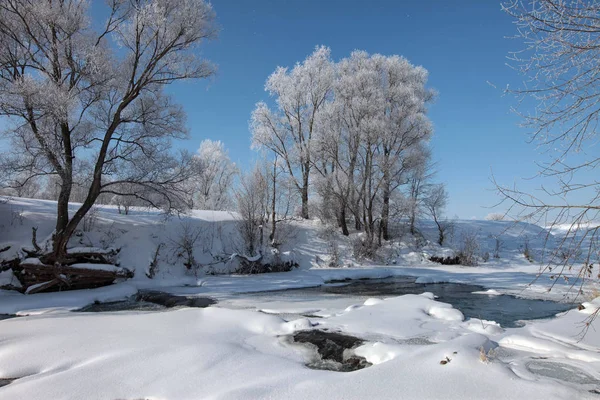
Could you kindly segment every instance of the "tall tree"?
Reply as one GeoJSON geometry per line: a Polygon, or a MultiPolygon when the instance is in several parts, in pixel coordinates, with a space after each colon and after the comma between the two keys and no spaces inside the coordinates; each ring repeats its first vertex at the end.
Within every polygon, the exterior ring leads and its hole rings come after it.
{"type": "Polygon", "coordinates": [[[28,169],[39,175],[56,175],[60,186],[57,208],[57,218],[53,241],[54,250],[48,261],[59,261],[66,256],[68,240],[101,193],[138,196],[145,192],[144,200],[154,205],[175,206],[187,200],[181,186],[189,174],[189,157],[176,158],[169,151],[170,138],[185,137],[184,112],[162,91],[165,85],[184,79],[207,77],[213,73],[213,67],[196,57],[194,50],[197,45],[216,34],[213,8],[203,0],[184,0],[180,1],[156,0],[109,1],[109,16],[101,30],[92,29],[88,15],[88,2],[79,0],[1,0],[0,5],[0,115],[9,116],[15,126],[9,133],[15,146],[19,149],[19,157],[6,156],[5,167],[17,171],[28,169]],[[76,164],[79,158],[89,159],[91,172],[88,190],[82,205],[71,217],[68,212],[76,164]],[[117,189],[131,186],[133,193],[122,193],[117,189]]]}
{"type": "Polygon", "coordinates": [[[360,228],[362,224],[362,219],[359,207],[360,197],[358,192],[357,181],[360,174],[360,156],[359,151],[363,142],[367,136],[369,127],[375,119],[375,111],[376,93],[377,75],[371,59],[366,52],[356,51],[348,58],[341,60],[336,66],[336,77],[334,89],[334,101],[327,106],[325,114],[321,121],[321,127],[318,137],[319,160],[315,160],[315,167],[326,181],[320,186],[335,198],[338,208],[338,221],[344,235],[348,235],[347,216],[349,210],[354,217],[356,228],[360,228]]]}
{"type": "Polygon", "coordinates": [[[309,219],[308,199],[309,195],[309,183],[313,164],[311,159],[316,129],[326,104],[331,97],[335,74],[329,48],[322,46],[317,48],[307,59],[290,70],[280,67],[268,78],[265,88],[275,99],[277,108],[272,110],[264,101],[257,104],[251,118],[252,141],[255,148],[268,149],[277,155],[285,164],[287,170],[300,194],[302,203],[302,218],[309,219]]]}
{"type": "Polygon", "coordinates": [[[381,233],[384,239],[389,240],[390,201],[393,191],[406,182],[406,175],[410,168],[416,167],[413,162],[415,150],[419,150],[419,154],[423,154],[428,151],[421,145],[430,139],[432,127],[427,115],[427,104],[434,98],[434,92],[426,87],[428,73],[424,68],[411,65],[405,58],[395,56],[380,59],[380,74],[382,132],[381,137],[380,163],[382,171],[382,190],[381,233]],[[412,151],[413,157],[409,156],[412,151]]]}

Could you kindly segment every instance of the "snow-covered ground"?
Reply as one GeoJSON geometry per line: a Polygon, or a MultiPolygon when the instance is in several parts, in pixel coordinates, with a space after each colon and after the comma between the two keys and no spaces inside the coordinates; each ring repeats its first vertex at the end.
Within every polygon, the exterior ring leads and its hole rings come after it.
{"type": "MultiPolygon", "coordinates": [[[[443,266],[425,260],[431,254],[448,254],[452,251],[430,243],[421,248],[408,240],[388,246],[379,266],[352,258],[350,241],[339,238],[344,267],[326,268],[328,242],[320,236],[318,222],[296,224],[283,251],[299,262],[300,268],[291,272],[250,276],[206,275],[206,268],[189,272],[175,250],[178,235],[191,227],[203,231],[194,257],[217,272],[228,265],[214,265],[214,255],[239,251],[234,240],[235,216],[229,213],[196,211],[187,216],[166,219],[154,211],[138,210],[127,216],[118,214],[117,209],[105,205],[98,210],[94,229],[75,238],[72,246],[121,248],[120,264],[135,271],[134,278],[111,286],[92,290],[27,295],[0,290],[0,314],[21,314],[18,318],[0,320],[0,399],[189,399],[310,398],[345,399],[384,398],[431,399],[574,399],[597,398],[600,390],[600,334],[593,325],[582,339],[585,323],[600,302],[592,299],[593,286],[577,298],[586,309],[570,311],[548,321],[532,321],[520,328],[505,328],[494,322],[467,318],[451,305],[436,301],[432,293],[362,300],[334,297],[313,304],[284,299],[263,303],[249,301],[240,293],[320,285],[334,279],[413,275],[423,282],[445,281],[482,284],[487,290],[482,296],[511,293],[526,297],[563,299],[566,294],[576,295],[569,283],[560,282],[548,293],[551,280],[546,274],[535,280],[543,264],[527,262],[521,250],[527,240],[536,260],[542,260],[547,231],[533,225],[486,221],[457,221],[453,240],[456,246],[466,231],[477,235],[483,251],[493,251],[496,236],[502,239],[501,257],[473,267],[443,266]],[[316,371],[305,366],[317,356],[309,347],[291,342],[290,334],[305,329],[327,329],[357,336],[366,342],[352,351],[374,365],[355,372],[316,371]],[[93,302],[123,299],[149,287],[184,295],[213,296],[220,301],[216,307],[155,312],[74,313],[68,311],[93,302]],[[158,244],[165,243],[157,275],[152,280],[145,275],[158,244]],[[8,378],[12,383],[1,386],[8,378]]],[[[36,200],[16,199],[0,206],[0,247],[12,246],[6,258],[31,242],[31,227],[37,227],[40,240],[51,235],[55,203],[36,200]]],[[[420,226],[426,238],[435,239],[434,226],[424,223],[420,226]]],[[[5,273],[4,282],[14,279],[5,273]]]]}

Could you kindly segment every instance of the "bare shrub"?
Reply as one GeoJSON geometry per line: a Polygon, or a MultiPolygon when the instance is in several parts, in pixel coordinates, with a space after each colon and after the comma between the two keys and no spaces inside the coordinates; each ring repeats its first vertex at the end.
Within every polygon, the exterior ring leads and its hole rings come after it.
{"type": "Polygon", "coordinates": [[[201,229],[192,227],[190,223],[181,223],[182,230],[175,239],[171,239],[172,246],[174,255],[178,258],[183,260],[183,265],[189,270],[196,272],[199,266],[194,256],[194,251],[196,244],[202,233],[201,229]]]}
{"type": "Polygon", "coordinates": [[[476,232],[464,232],[461,237],[461,243],[460,248],[457,255],[459,258],[461,265],[470,266],[475,266],[478,264],[477,255],[479,248],[479,243],[476,232]]]}
{"type": "Polygon", "coordinates": [[[81,228],[83,232],[91,232],[94,228],[98,220],[99,211],[99,207],[97,206],[92,206],[90,209],[83,218],[81,224],[81,228]]]}
{"type": "Polygon", "coordinates": [[[148,278],[153,279],[156,274],[158,270],[158,259],[162,246],[164,246],[164,243],[159,243],[156,249],[153,257],[148,268],[146,275],[148,278]]]}
{"type": "Polygon", "coordinates": [[[534,258],[532,252],[530,248],[529,239],[526,235],[524,238],[523,250],[522,252],[524,256],[528,261],[532,263],[534,262],[534,258]]]}
{"type": "Polygon", "coordinates": [[[103,235],[100,239],[101,244],[104,249],[108,249],[114,245],[117,239],[124,231],[115,227],[115,223],[114,222],[103,231],[103,235]]]}
{"type": "Polygon", "coordinates": [[[493,252],[493,256],[495,259],[499,259],[500,257],[500,252],[504,244],[502,240],[500,240],[500,238],[496,236],[494,239],[495,239],[495,244],[493,252]]]}
{"type": "Polygon", "coordinates": [[[490,258],[490,253],[486,251],[487,252],[482,253],[481,258],[484,263],[488,262],[490,258]]]}
{"type": "Polygon", "coordinates": [[[272,246],[276,248],[280,248],[292,242],[296,239],[298,234],[298,230],[297,226],[290,221],[280,221],[277,225],[277,229],[274,237],[271,243],[272,246]]]}
{"type": "Polygon", "coordinates": [[[377,255],[378,245],[375,243],[362,237],[357,237],[352,241],[353,255],[357,260],[367,259],[374,259],[377,255]]]}
{"type": "Polygon", "coordinates": [[[252,172],[245,174],[242,178],[238,189],[235,194],[237,205],[239,218],[237,224],[237,229],[240,235],[242,242],[243,252],[247,255],[251,257],[261,253],[264,245],[264,226],[267,221],[268,194],[267,196],[268,187],[266,179],[258,166],[252,172]]]}
{"type": "Polygon", "coordinates": [[[22,226],[24,221],[24,213],[23,209],[19,209],[17,210],[11,209],[10,216],[11,214],[11,221],[10,225],[12,226],[16,226],[18,225],[22,226]]]}
{"type": "Polygon", "coordinates": [[[327,265],[330,267],[338,267],[342,264],[341,260],[341,256],[339,250],[339,243],[337,237],[337,229],[335,226],[328,224],[319,232],[319,236],[326,242],[327,246],[327,251],[328,261],[327,265]]]}

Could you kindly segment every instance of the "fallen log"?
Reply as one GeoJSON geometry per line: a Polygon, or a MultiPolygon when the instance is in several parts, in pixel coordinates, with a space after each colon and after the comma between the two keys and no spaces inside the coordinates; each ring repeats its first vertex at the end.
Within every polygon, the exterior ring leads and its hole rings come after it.
{"type": "Polygon", "coordinates": [[[27,294],[33,294],[47,290],[57,285],[62,281],[58,279],[53,279],[53,280],[46,282],[35,284],[28,287],[25,292],[27,294]]]}
{"type": "Polygon", "coordinates": [[[124,279],[131,278],[134,274],[129,270],[114,265],[104,264],[48,265],[41,263],[30,263],[24,262],[13,269],[23,286],[25,293],[33,293],[64,290],[71,290],[93,288],[110,285],[117,279],[124,279]]]}
{"type": "Polygon", "coordinates": [[[20,264],[20,260],[17,258],[13,258],[15,259],[0,261],[0,272],[2,272],[7,270],[12,269],[20,264]]]}

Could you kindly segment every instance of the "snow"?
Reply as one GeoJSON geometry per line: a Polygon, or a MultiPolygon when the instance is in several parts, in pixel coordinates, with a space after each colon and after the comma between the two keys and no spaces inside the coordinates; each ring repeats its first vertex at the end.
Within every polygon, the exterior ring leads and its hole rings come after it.
{"type": "MultiPolygon", "coordinates": [[[[369,398],[397,398],[399,392],[406,399],[524,398],[541,399],[593,399],[594,395],[550,379],[521,379],[515,376],[512,365],[499,360],[483,363],[480,359],[480,348],[489,349],[495,347],[487,336],[464,329],[451,306],[436,302],[428,296],[414,295],[387,299],[372,305],[363,305],[326,320],[305,318],[287,322],[278,317],[253,311],[217,308],[176,310],[167,312],[137,312],[66,314],[45,314],[1,321],[0,376],[21,378],[0,389],[3,399],[40,399],[173,398],[180,399],[219,398],[236,399],[259,398],[287,399],[328,398],[360,399],[369,398]],[[350,373],[313,370],[304,367],[308,351],[284,339],[295,331],[314,328],[315,323],[318,328],[345,328],[368,342],[353,351],[373,363],[373,367],[350,373]],[[427,345],[411,344],[400,339],[425,338],[432,342],[427,345]],[[436,307],[445,313],[430,313],[436,307]],[[446,365],[441,365],[440,360],[451,359],[446,365]]],[[[592,359],[591,350],[578,350],[592,359]]],[[[539,350],[528,346],[529,352],[539,350]]],[[[597,376],[591,367],[590,375],[597,376]]]]}
{"type": "Polygon", "coordinates": [[[97,301],[104,302],[120,300],[135,294],[138,290],[136,287],[127,283],[120,284],[89,290],[83,290],[47,293],[40,293],[33,295],[25,295],[17,292],[0,290],[0,314],[14,314],[18,313],[25,315],[35,312],[39,312],[44,309],[62,309],[66,311],[79,308],[97,301]]]}
{"type": "Polygon", "coordinates": [[[80,263],[76,264],[72,264],[71,266],[72,268],[81,269],[85,269],[103,271],[115,272],[119,272],[123,271],[123,269],[117,266],[110,264],[85,263],[80,263]]]}
{"type": "Polygon", "coordinates": [[[12,270],[8,270],[0,272],[0,287],[5,286],[11,285],[17,287],[21,287],[20,283],[16,278],[13,273],[12,270]]]}
{"type": "MultiPolygon", "coordinates": [[[[506,328],[493,321],[465,317],[459,309],[436,299],[436,292],[383,298],[322,297],[290,296],[271,297],[262,291],[320,286],[329,281],[410,275],[420,284],[447,282],[478,284],[486,287],[472,296],[495,296],[507,293],[536,298],[563,299],[570,285],[560,283],[548,294],[548,277],[536,278],[541,265],[524,260],[520,251],[524,231],[537,258],[542,256],[545,229],[533,225],[491,221],[457,221],[455,241],[463,231],[475,230],[485,249],[491,249],[498,234],[504,241],[501,257],[475,267],[445,266],[426,261],[430,254],[449,255],[452,250],[429,243],[418,249],[410,241],[390,245],[382,266],[352,258],[351,239],[339,238],[344,268],[326,268],[317,259],[326,259],[327,243],[319,237],[317,222],[299,222],[294,240],[280,251],[292,255],[301,267],[291,272],[248,276],[234,275],[209,275],[207,269],[188,271],[173,250],[184,223],[205,233],[193,253],[199,263],[212,263],[214,254],[239,254],[227,240],[234,234],[236,214],[214,211],[193,211],[188,215],[166,219],[155,211],[133,209],[129,215],[120,215],[112,205],[99,207],[97,230],[75,237],[70,247],[76,251],[119,249],[118,262],[135,272],[135,278],[102,288],[30,295],[0,290],[0,314],[18,314],[19,318],[0,320],[0,378],[19,378],[0,389],[0,399],[243,399],[251,398],[324,399],[404,398],[409,399],[592,399],[598,396],[589,392],[600,384],[600,334],[593,323],[585,336],[580,335],[587,321],[600,306],[600,299],[592,300],[593,286],[584,286],[584,295],[577,298],[585,308],[564,313],[550,320],[526,322],[522,328],[506,328]],[[365,342],[349,352],[364,358],[374,366],[348,373],[310,369],[305,365],[315,360],[316,352],[308,346],[290,342],[294,331],[320,329],[357,336],[365,342]],[[91,303],[126,299],[141,289],[154,289],[181,295],[215,297],[219,304],[206,309],[179,309],[159,312],[127,311],[108,313],[75,313],[71,311],[91,303]],[[157,276],[150,280],[144,273],[159,243],[163,243],[157,276]]],[[[27,199],[14,199],[0,206],[0,221],[8,221],[11,210],[20,210],[24,220],[0,230],[0,247],[13,246],[1,256],[10,258],[31,242],[31,226],[37,226],[40,246],[53,230],[54,203],[27,199]]],[[[435,227],[424,221],[421,228],[427,237],[435,238],[435,227]]],[[[10,271],[0,272],[0,285],[15,280],[10,271]]],[[[221,273],[227,270],[227,261],[215,267],[221,273]]],[[[108,268],[94,263],[94,268],[108,268]]]]}
{"type": "Polygon", "coordinates": [[[476,294],[478,294],[492,296],[497,296],[502,294],[498,291],[494,289],[487,289],[489,290],[479,291],[475,291],[471,293],[476,294]]]}

